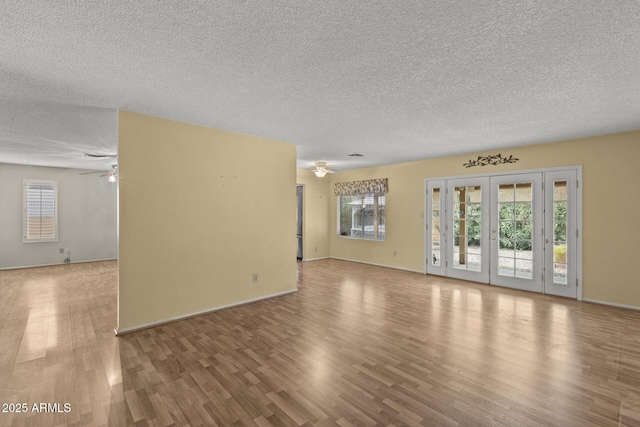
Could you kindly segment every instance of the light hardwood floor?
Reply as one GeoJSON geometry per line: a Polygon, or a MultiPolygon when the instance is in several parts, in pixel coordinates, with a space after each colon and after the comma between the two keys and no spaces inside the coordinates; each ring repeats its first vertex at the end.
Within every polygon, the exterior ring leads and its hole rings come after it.
{"type": "Polygon", "coordinates": [[[192,425],[292,425],[410,425],[601,426],[640,425],[640,312],[336,260],[299,263],[299,292],[116,337],[113,332],[116,316],[116,262],[102,262],[0,272],[0,403],[27,403],[28,413],[0,413],[0,426],[104,425],[192,425]],[[70,413],[32,412],[33,403],[70,403],[70,413]]]}

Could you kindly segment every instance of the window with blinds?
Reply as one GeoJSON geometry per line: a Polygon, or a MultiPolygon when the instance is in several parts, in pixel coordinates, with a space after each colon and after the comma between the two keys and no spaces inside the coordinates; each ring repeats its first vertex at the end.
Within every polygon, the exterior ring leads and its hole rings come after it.
{"type": "Polygon", "coordinates": [[[24,180],[24,215],[23,230],[24,228],[23,242],[40,242],[57,241],[57,181],[27,180],[24,180]]]}

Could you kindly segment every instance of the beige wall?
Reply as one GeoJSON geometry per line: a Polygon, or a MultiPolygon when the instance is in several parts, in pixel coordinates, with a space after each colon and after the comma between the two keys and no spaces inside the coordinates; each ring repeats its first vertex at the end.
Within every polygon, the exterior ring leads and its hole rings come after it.
{"type": "Polygon", "coordinates": [[[296,152],[295,145],[126,112],[119,111],[119,303],[118,326],[120,331],[159,321],[296,289],[295,193],[296,179],[296,152]],[[259,273],[259,282],[252,283],[253,273],[259,273]]]}
{"type": "Polygon", "coordinates": [[[329,242],[330,238],[329,227],[329,205],[332,193],[330,191],[331,185],[328,177],[318,178],[311,170],[297,169],[297,183],[304,185],[303,202],[303,260],[309,260],[328,257],[330,253],[329,242]]]}
{"type": "Polygon", "coordinates": [[[583,165],[583,298],[629,305],[640,306],[640,291],[634,259],[640,242],[640,234],[634,222],[640,207],[640,200],[634,190],[640,180],[640,131],[606,136],[499,150],[348,171],[336,176],[330,176],[331,182],[347,181],[375,178],[389,178],[389,192],[386,197],[386,242],[355,240],[338,237],[336,231],[336,197],[330,197],[330,256],[420,271],[424,271],[424,221],[422,217],[424,206],[424,181],[428,178],[578,165],[583,165]],[[521,160],[514,164],[467,168],[461,165],[478,156],[498,153],[515,156],[521,160]]]}

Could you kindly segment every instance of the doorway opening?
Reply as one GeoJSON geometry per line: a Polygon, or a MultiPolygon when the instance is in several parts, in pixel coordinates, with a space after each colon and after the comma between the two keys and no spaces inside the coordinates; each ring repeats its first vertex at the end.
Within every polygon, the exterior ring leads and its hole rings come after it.
{"type": "Polygon", "coordinates": [[[296,228],[297,250],[297,259],[302,261],[303,257],[303,193],[304,185],[297,185],[297,198],[296,221],[296,228]]]}

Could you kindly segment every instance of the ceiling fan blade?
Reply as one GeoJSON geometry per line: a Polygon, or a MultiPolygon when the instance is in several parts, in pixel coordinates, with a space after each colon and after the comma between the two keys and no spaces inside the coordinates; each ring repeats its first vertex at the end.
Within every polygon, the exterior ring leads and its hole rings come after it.
{"type": "Polygon", "coordinates": [[[82,157],[86,157],[98,159],[111,158],[116,158],[117,156],[117,154],[107,154],[87,153],[81,153],[82,157]]]}
{"type": "Polygon", "coordinates": [[[94,171],[92,172],[87,172],[78,174],[81,175],[85,175],[90,174],[103,173],[108,171],[94,171]]]}

